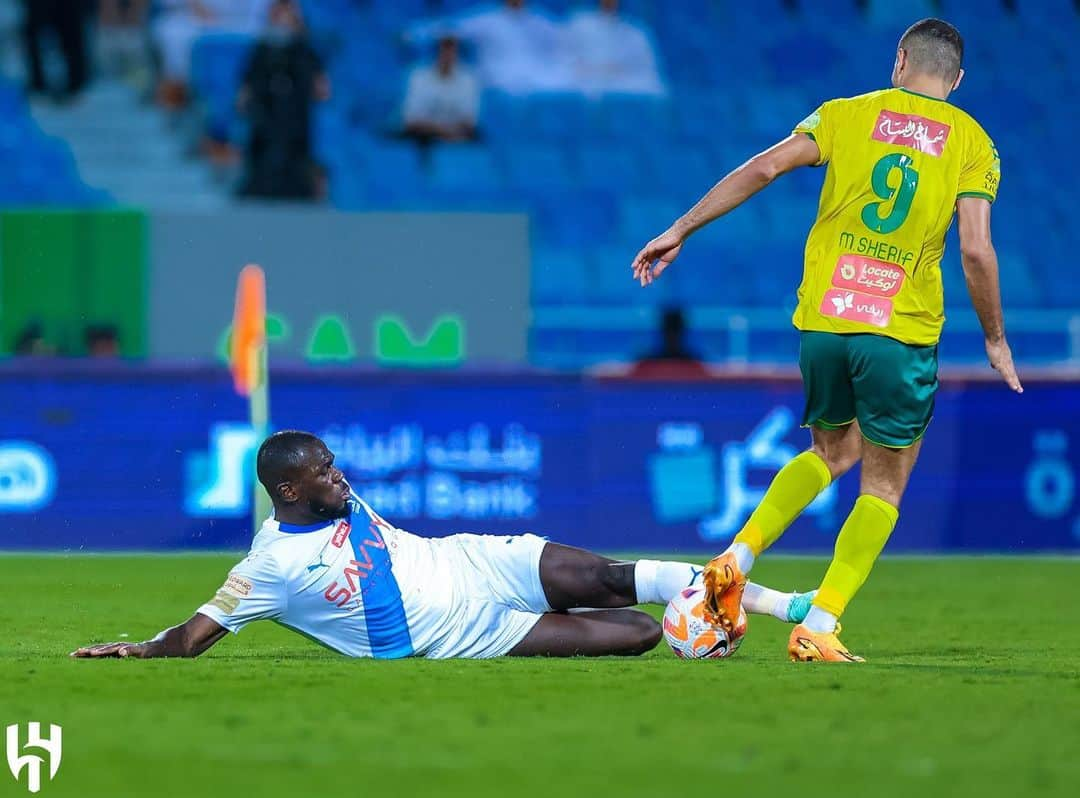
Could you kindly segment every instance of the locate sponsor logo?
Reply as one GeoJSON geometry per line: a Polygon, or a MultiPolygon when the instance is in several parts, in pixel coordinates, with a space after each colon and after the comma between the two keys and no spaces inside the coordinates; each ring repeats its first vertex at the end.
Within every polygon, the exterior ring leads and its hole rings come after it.
{"type": "Polygon", "coordinates": [[[49,504],[55,494],[57,475],[55,464],[49,452],[35,443],[19,440],[0,441],[0,512],[32,512],[49,504]]]}
{"type": "Polygon", "coordinates": [[[27,784],[29,792],[36,793],[40,791],[42,766],[47,762],[50,781],[55,778],[61,763],[62,755],[62,727],[55,724],[49,724],[49,738],[41,738],[41,723],[31,721],[27,726],[27,741],[25,746],[20,746],[20,732],[18,723],[6,727],[6,752],[9,769],[17,782],[24,768],[28,771],[27,784]],[[24,749],[40,749],[47,755],[44,757],[29,753],[19,757],[19,752],[24,749]]]}
{"type": "Polygon", "coordinates": [[[907,274],[897,266],[882,261],[850,254],[844,254],[839,259],[831,282],[835,287],[855,290],[883,297],[892,297],[898,293],[907,274]]]}
{"type": "Polygon", "coordinates": [[[251,582],[241,577],[231,573],[222,589],[240,598],[249,596],[253,588],[253,586],[251,582]]]}
{"type": "Polygon", "coordinates": [[[898,144],[935,157],[941,157],[951,129],[950,126],[921,116],[904,114],[883,109],[877,118],[871,138],[885,143],[898,144]]]}
{"type": "Polygon", "coordinates": [[[889,299],[841,289],[831,289],[826,292],[820,307],[820,313],[825,316],[841,318],[878,327],[886,327],[892,315],[893,302],[889,299]]]}
{"type": "Polygon", "coordinates": [[[349,521],[340,521],[332,538],[331,544],[336,548],[341,548],[350,535],[351,525],[349,521]]]}

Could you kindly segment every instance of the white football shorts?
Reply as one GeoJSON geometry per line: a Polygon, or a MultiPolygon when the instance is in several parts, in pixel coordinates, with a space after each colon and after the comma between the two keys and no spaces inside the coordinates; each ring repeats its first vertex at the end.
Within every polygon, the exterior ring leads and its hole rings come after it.
{"type": "Polygon", "coordinates": [[[551,611],[540,580],[539,566],[546,539],[533,534],[506,536],[469,534],[452,535],[441,541],[442,552],[453,564],[453,586],[452,607],[445,633],[426,653],[427,658],[490,658],[505,655],[523,639],[544,614],[551,611]]]}

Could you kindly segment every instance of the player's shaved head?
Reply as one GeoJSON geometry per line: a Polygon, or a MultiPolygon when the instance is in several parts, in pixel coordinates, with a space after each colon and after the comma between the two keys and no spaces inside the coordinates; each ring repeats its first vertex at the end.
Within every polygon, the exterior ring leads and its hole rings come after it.
{"type": "Polygon", "coordinates": [[[316,436],[307,432],[295,430],[286,430],[277,432],[266,438],[259,448],[256,460],[257,477],[274,501],[279,498],[277,488],[281,483],[292,481],[310,464],[314,452],[325,448],[325,444],[316,436]]]}
{"type": "Polygon", "coordinates": [[[911,71],[938,78],[949,83],[955,82],[961,71],[964,49],[962,37],[957,29],[945,21],[934,18],[928,18],[915,23],[903,34],[898,47],[906,52],[911,71]]]}

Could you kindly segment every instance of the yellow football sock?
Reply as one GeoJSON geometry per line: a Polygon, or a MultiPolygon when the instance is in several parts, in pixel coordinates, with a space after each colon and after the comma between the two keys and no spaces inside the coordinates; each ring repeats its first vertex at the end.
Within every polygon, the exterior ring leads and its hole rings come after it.
{"type": "Polygon", "coordinates": [[[896,524],[898,517],[898,508],[875,496],[864,494],[857,499],[836,540],[834,556],[813,604],[837,617],[841,616],[847,605],[865,581],[896,524]]]}
{"type": "Polygon", "coordinates": [[[733,541],[748,545],[755,557],[775,542],[800,513],[831,483],[831,474],[825,461],[812,451],[806,451],[794,458],[781,469],[771,483],[764,497],[733,541]]]}

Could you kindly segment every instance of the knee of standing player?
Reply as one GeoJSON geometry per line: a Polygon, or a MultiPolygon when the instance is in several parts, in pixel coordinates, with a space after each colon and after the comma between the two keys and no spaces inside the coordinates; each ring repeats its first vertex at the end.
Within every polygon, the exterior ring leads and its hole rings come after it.
{"type": "Polygon", "coordinates": [[[857,435],[847,435],[842,442],[826,446],[815,444],[813,450],[827,466],[833,479],[839,478],[857,464],[861,455],[861,441],[857,435]]]}

